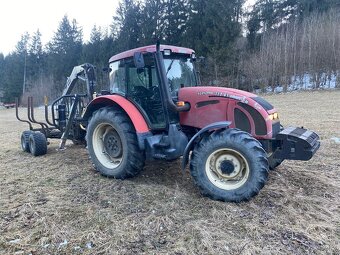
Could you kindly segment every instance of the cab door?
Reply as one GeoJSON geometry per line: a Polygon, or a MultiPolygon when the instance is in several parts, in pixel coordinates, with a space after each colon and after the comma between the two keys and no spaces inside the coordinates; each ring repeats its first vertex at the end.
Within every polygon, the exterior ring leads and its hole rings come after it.
{"type": "Polygon", "coordinates": [[[126,97],[130,101],[136,105],[150,125],[151,129],[162,129],[166,128],[166,123],[159,85],[160,83],[158,79],[154,59],[152,54],[145,54],[144,58],[145,66],[137,69],[134,63],[133,58],[129,58],[111,63],[110,65],[111,71],[110,76],[111,88],[111,92],[120,94],[126,97]]]}

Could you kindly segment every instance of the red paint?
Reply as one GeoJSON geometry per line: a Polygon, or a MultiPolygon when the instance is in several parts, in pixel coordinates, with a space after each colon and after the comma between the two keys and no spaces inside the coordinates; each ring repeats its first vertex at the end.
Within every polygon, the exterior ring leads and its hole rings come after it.
{"type": "Polygon", "coordinates": [[[135,128],[137,133],[144,133],[149,131],[150,130],[144,118],[138,109],[129,101],[125,98],[121,96],[117,95],[107,95],[105,96],[100,96],[94,99],[90,104],[91,105],[99,104],[101,103],[105,103],[106,105],[107,100],[109,100],[117,104],[124,109],[125,112],[127,113],[131,120],[135,128]]]}
{"type": "Polygon", "coordinates": [[[180,112],[180,124],[183,125],[190,126],[198,128],[202,128],[214,122],[223,121],[231,121],[232,123],[230,127],[235,128],[234,108],[238,108],[245,113],[249,120],[251,127],[251,135],[259,139],[268,139],[272,138],[272,122],[268,117],[270,113],[276,112],[275,109],[269,111],[269,113],[260,105],[250,97],[257,97],[255,94],[235,89],[220,87],[189,87],[180,89],[179,94],[179,100],[191,103],[191,108],[189,112],[180,112]],[[262,136],[255,135],[255,124],[250,114],[242,108],[237,105],[238,102],[242,102],[257,110],[265,120],[267,129],[267,134],[262,136]],[[197,107],[197,103],[205,101],[210,101],[213,100],[219,100],[219,104],[212,104],[201,107],[197,107]]]}
{"type": "MultiPolygon", "coordinates": [[[[148,53],[152,53],[156,52],[156,45],[149,45],[151,46],[147,46],[134,49],[123,52],[118,54],[111,57],[109,61],[110,63],[115,61],[127,58],[134,56],[134,53],[137,52],[148,53]]],[[[190,54],[194,53],[194,50],[187,48],[173,46],[167,45],[160,45],[160,50],[162,51],[165,49],[169,49],[174,53],[178,53],[192,55],[190,54]]]]}

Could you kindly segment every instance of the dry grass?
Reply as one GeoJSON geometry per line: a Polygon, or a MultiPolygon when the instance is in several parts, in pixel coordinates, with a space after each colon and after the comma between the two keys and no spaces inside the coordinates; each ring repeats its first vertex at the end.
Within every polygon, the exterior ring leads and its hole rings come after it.
{"type": "Polygon", "coordinates": [[[202,197],[194,185],[189,173],[181,174],[179,161],[171,163],[157,162],[146,167],[142,175],[136,178],[124,181],[104,178],[94,171],[88,159],[86,149],[80,146],[68,145],[67,150],[62,152],[56,152],[58,141],[52,141],[47,155],[35,158],[19,149],[19,141],[20,133],[27,128],[25,124],[16,122],[13,109],[0,111],[0,254],[209,254],[340,254],[340,192],[339,188],[340,146],[329,139],[334,136],[340,137],[340,91],[333,92],[307,92],[268,96],[266,98],[277,106],[284,124],[303,125],[318,132],[321,136],[321,149],[311,161],[305,162],[285,161],[277,170],[270,173],[268,183],[258,196],[247,203],[236,204],[218,202],[202,197]]]}

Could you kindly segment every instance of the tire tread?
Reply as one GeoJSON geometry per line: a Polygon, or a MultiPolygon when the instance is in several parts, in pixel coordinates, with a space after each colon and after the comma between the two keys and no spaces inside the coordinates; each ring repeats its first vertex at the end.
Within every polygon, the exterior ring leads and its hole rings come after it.
{"type": "Polygon", "coordinates": [[[32,139],[34,143],[29,142],[30,146],[30,151],[33,156],[39,156],[43,155],[47,153],[47,143],[46,138],[44,134],[40,132],[31,132],[30,136],[29,137],[30,141],[32,139]]]}

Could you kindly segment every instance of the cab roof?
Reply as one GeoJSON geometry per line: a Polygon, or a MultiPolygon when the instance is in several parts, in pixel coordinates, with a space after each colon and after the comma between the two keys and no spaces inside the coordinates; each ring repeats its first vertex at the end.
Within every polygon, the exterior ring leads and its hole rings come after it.
{"type": "MultiPolygon", "coordinates": [[[[109,61],[110,63],[119,60],[124,59],[129,57],[133,57],[134,53],[137,52],[148,53],[152,53],[156,52],[156,45],[148,45],[150,46],[146,46],[133,49],[120,53],[111,57],[109,61]]],[[[191,55],[191,54],[195,53],[194,50],[187,48],[174,46],[168,45],[160,45],[160,50],[163,51],[166,49],[170,49],[173,53],[178,53],[191,55]]]]}

